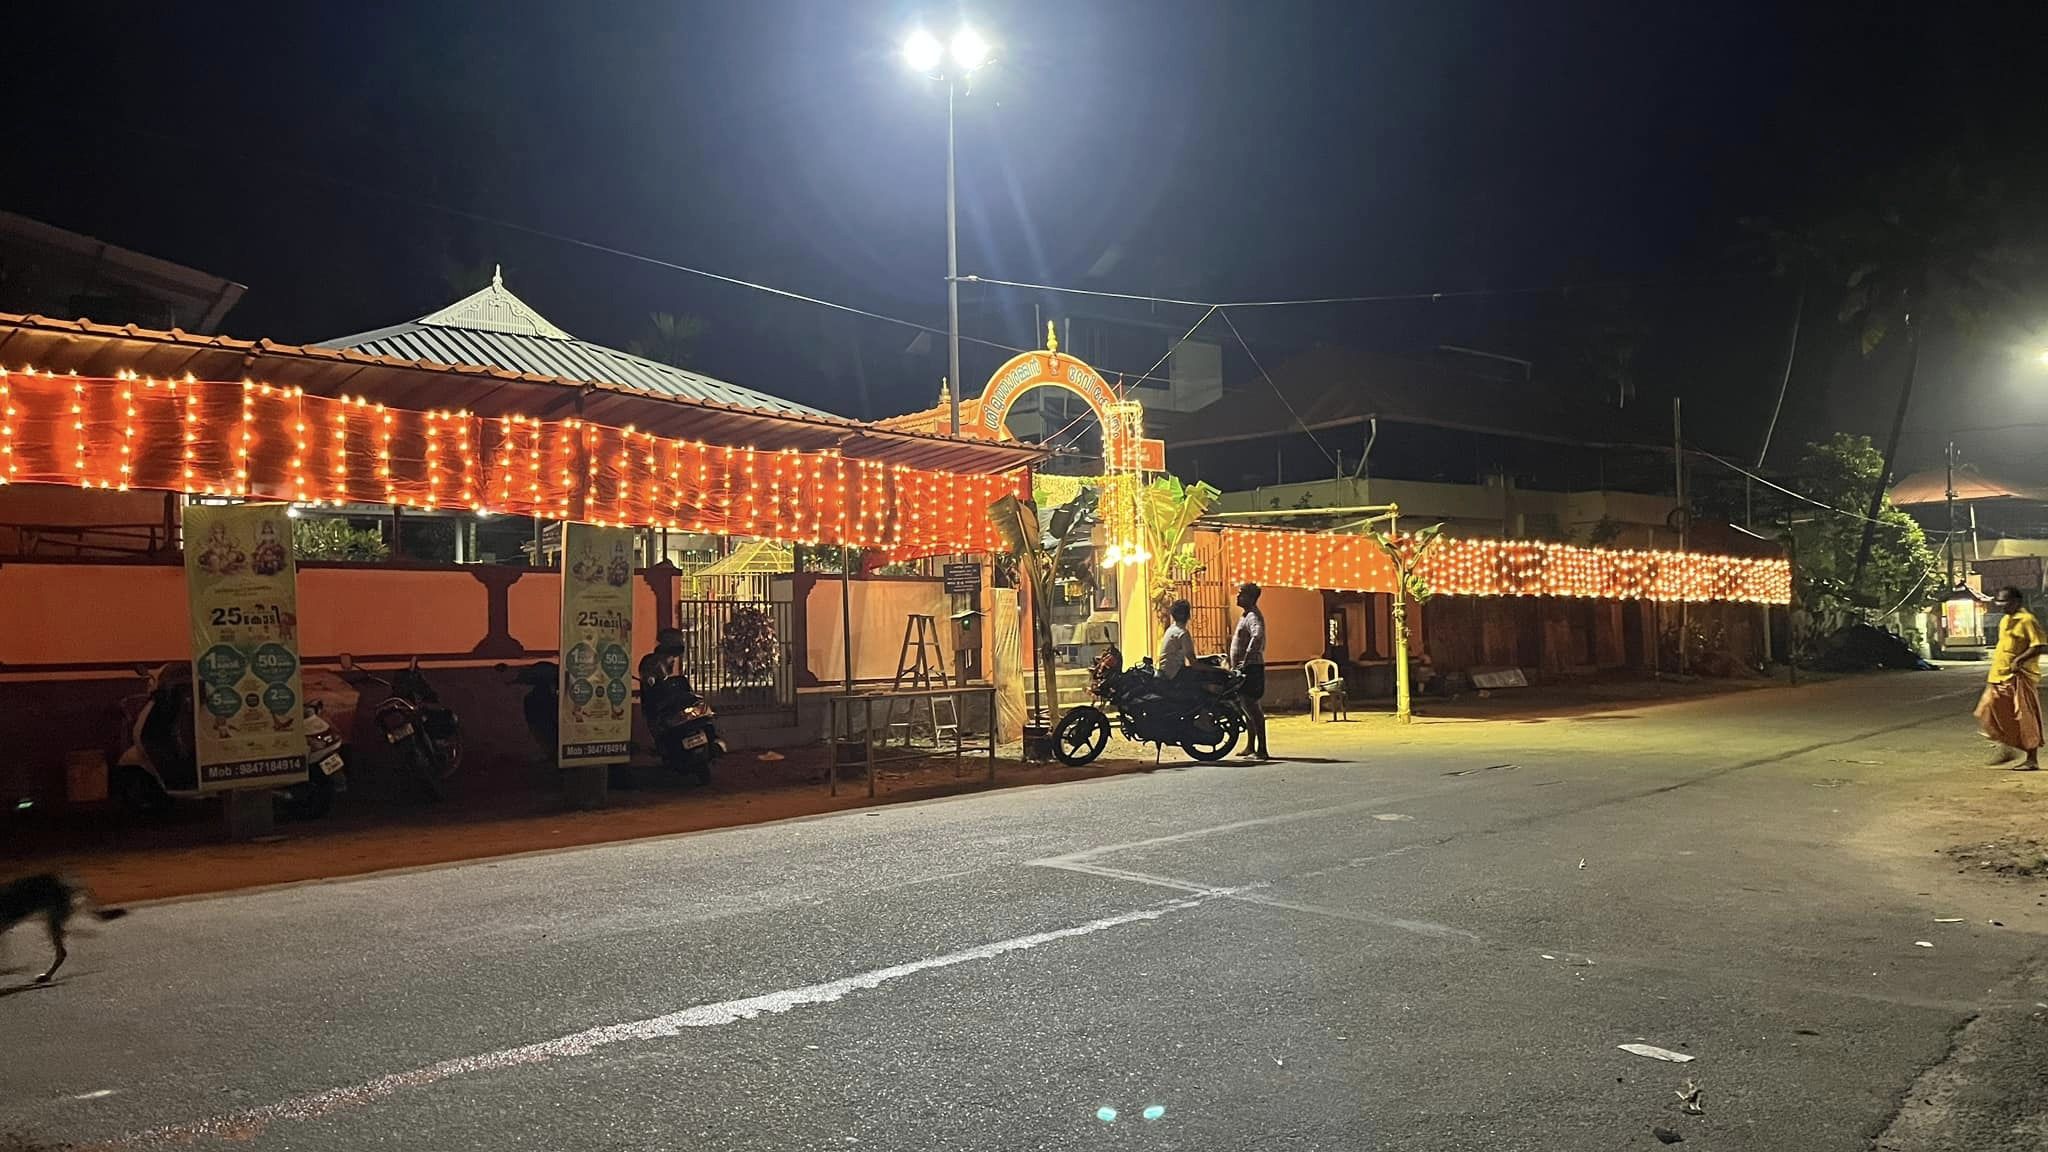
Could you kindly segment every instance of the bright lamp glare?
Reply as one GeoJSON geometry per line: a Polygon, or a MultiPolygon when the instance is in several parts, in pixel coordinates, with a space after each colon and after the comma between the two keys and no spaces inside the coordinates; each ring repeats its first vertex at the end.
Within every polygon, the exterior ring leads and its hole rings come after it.
{"type": "Polygon", "coordinates": [[[2039,362],[2045,366],[2048,366],[2048,349],[2045,349],[2039,353],[2038,358],[2039,362]]]}
{"type": "Polygon", "coordinates": [[[953,62],[964,71],[972,71],[986,64],[989,56],[989,45],[973,28],[963,27],[956,32],[951,43],[951,54],[953,62]]]}
{"type": "Polygon", "coordinates": [[[902,50],[904,61],[911,70],[928,73],[938,68],[942,61],[944,50],[939,40],[925,29],[920,28],[911,32],[904,42],[902,50]]]}

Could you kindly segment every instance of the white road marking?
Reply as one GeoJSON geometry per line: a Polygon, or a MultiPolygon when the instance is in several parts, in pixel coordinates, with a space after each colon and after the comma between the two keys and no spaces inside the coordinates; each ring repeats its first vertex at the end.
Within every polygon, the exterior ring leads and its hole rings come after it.
{"type": "Polygon", "coordinates": [[[1087,862],[1101,856],[1168,844],[1174,844],[1218,834],[1312,819],[1367,808],[1379,808],[1391,802],[1417,798],[1418,793],[1401,796],[1382,796],[1336,805],[1249,819],[1141,840],[1094,847],[1056,857],[1027,861],[1031,865],[1059,867],[1087,862]]]}
{"type": "Polygon", "coordinates": [[[80,1152],[180,1144],[203,1138],[247,1140],[278,1121],[307,1121],[398,1093],[469,1075],[584,1056],[607,1045],[672,1038],[686,1029],[720,1027],[766,1015],[778,1015],[798,1008],[832,1003],[849,995],[924,972],[989,959],[1136,923],[1152,921],[1239,893],[1239,888],[1202,889],[1187,897],[1063,928],[1025,935],[936,956],[877,969],[833,981],[692,1007],[659,1016],[593,1028],[543,1041],[452,1059],[356,1084],[299,1095],[280,1102],[129,1134],[104,1143],[81,1146],[80,1152]]]}
{"type": "MultiPolygon", "coordinates": [[[[1259,890],[1271,887],[1271,881],[1254,882],[1231,890],[1180,879],[1091,864],[1040,864],[1044,866],[1103,878],[1126,881],[1193,893],[1214,894],[1224,899],[1334,919],[1382,927],[1438,939],[1460,939],[1483,944],[1485,939],[1472,931],[1433,922],[1282,900],[1261,894],[1259,890]]],[[[1397,855],[1403,849],[1386,855],[1397,855]]]]}

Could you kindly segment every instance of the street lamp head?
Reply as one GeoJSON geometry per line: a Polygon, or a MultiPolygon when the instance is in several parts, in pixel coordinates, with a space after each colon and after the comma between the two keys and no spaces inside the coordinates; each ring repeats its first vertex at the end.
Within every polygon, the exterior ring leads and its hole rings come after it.
{"type": "Polygon", "coordinates": [[[932,73],[939,68],[944,57],[944,48],[940,41],[928,31],[921,27],[913,30],[906,38],[902,48],[903,59],[908,68],[919,73],[932,73]]]}
{"type": "Polygon", "coordinates": [[[989,45],[979,33],[970,27],[963,26],[954,34],[951,44],[951,56],[953,64],[963,73],[970,73],[986,64],[990,54],[989,45]]]}

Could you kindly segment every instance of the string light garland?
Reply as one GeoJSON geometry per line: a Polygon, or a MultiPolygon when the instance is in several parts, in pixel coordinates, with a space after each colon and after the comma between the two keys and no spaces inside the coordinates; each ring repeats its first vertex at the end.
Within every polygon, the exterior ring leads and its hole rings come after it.
{"type": "MultiPolygon", "coordinates": [[[[1445,538],[1420,560],[1419,572],[1434,594],[1480,596],[1539,596],[1633,600],[1788,604],[1791,599],[1791,570],[1785,559],[1680,552],[1601,549],[1537,541],[1445,538]]],[[[1392,592],[1396,584],[1393,564],[1369,537],[1264,529],[1227,528],[1222,531],[1225,567],[1232,581],[1251,581],[1262,585],[1352,591],[1392,592]]]]}
{"type": "Polygon", "coordinates": [[[836,450],[805,451],[708,444],[572,419],[551,421],[514,413],[484,418],[466,411],[393,409],[360,396],[322,397],[253,380],[232,383],[147,379],[125,372],[109,379],[0,369],[0,483],[62,484],[93,489],[136,489],[287,500],[314,507],[362,504],[596,520],[606,523],[878,549],[897,559],[1001,549],[986,509],[998,494],[1021,487],[1023,472],[997,477],[963,476],[846,457],[836,450]]]}

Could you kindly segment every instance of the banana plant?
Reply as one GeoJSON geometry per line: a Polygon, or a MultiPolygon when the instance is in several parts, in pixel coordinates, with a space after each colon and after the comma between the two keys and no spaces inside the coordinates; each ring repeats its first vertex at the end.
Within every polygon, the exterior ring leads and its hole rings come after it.
{"type": "Polygon", "coordinates": [[[1413,717],[1407,629],[1407,601],[1412,596],[1418,603],[1426,600],[1433,594],[1421,569],[1424,558],[1440,539],[1443,525],[1435,524],[1412,534],[1382,532],[1375,528],[1367,528],[1368,533],[1393,564],[1397,578],[1391,610],[1396,678],[1397,720],[1402,723],[1412,722],[1413,717]]]}
{"type": "Polygon", "coordinates": [[[1054,581],[1067,547],[1088,535],[1095,503],[1094,489],[1084,489],[1080,497],[1055,512],[1049,525],[1042,528],[1036,505],[1006,494],[990,506],[990,518],[1017,559],[1019,575],[1030,591],[1034,643],[1037,654],[1033,682],[1040,704],[1039,723],[1050,722],[1045,679],[1051,672],[1053,649],[1050,614],[1054,581]]]}
{"type": "Polygon", "coordinates": [[[1189,536],[1194,525],[1220,496],[1220,490],[1202,481],[1188,486],[1170,475],[1154,479],[1140,494],[1140,517],[1145,547],[1152,559],[1149,594],[1154,615],[1163,627],[1177,579],[1189,579],[1200,570],[1189,536]]]}

